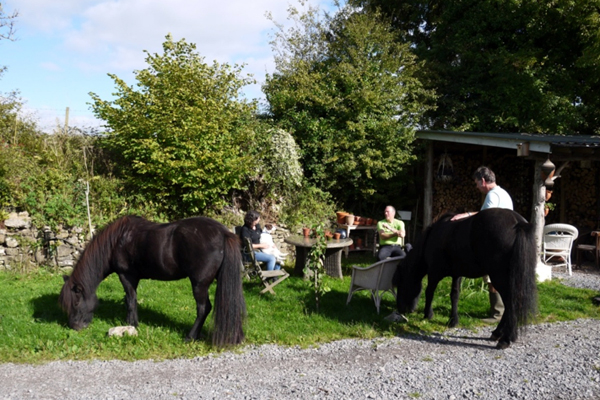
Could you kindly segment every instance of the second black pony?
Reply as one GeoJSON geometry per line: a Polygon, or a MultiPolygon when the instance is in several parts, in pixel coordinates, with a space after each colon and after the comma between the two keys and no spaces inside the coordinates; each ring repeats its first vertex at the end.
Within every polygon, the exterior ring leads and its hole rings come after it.
{"type": "Polygon", "coordinates": [[[457,307],[462,277],[475,278],[489,275],[493,285],[500,294],[505,305],[505,312],[499,324],[492,334],[491,339],[498,340],[497,348],[504,349],[517,339],[519,327],[531,322],[537,311],[537,293],[535,269],[537,263],[535,238],[533,228],[522,216],[512,210],[494,208],[481,211],[471,217],[451,222],[452,214],[446,214],[426,229],[404,261],[399,266],[394,278],[394,284],[398,287],[397,306],[399,312],[403,314],[415,310],[422,290],[422,280],[427,274],[428,282],[426,291],[425,318],[431,319],[433,315],[432,304],[433,295],[439,281],[448,276],[452,277],[451,300],[452,306],[449,326],[453,327],[458,324],[458,312],[457,307]]]}
{"type": "Polygon", "coordinates": [[[209,296],[209,286],[217,278],[214,319],[213,344],[217,346],[240,343],[244,340],[243,325],[246,309],[241,280],[241,251],[238,237],[217,221],[202,216],[163,224],[154,223],[139,217],[125,216],[110,224],[97,234],[85,248],[70,277],[64,276],[65,282],[60,293],[59,302],[68,315],[68,325],[76,330],[87,327],[91,321],[97,304],[96,289],[105,277],[113,273],[117,273],[126,293],[127,324],[138,326],[137,301],[137,287],[140,279],[173,280],[189,278],[196,303],[196,319],[187,337],[188,341],[198,339],[203,325],[212,308],[209,296]]]}

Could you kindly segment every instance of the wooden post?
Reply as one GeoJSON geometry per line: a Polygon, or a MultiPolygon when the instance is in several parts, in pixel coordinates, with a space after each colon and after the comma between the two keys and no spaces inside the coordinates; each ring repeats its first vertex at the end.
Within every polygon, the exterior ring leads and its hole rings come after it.
{"type": "Polygon", "coordinates": [[[542,165],[545,160],[536,160],[534,170],[533,196],[532,201],[532,206],[531,223],[533,224],[537,247],[537,254],[541,254],[542,244],[543,229],[545,222],[544,212],[546,189],[544,185],[544,180],[542,179],[541,168],[542,165]]]}
{"type": "Polygon", "coordinates": [[[17,135],[18,117],[16,112],[15,114],[15,118],[14,133],[14,137],[13,144],[17,145],[17,135]]]}
{"type": "Polygon", "coordinates": [[[66,107],[65,121],[64,130],[64,134],[67,134],[68,129],[69,113],[69,107],[66,107]]]}
{"type": "Polygon", "coordinates": [[[432,197],[433,175],[433,160],[434,156],[433,151],[433,141],[429,141],[428,146],[427,159],[425,171],[425,187],[424,191],[423,220],[423,227],[429,226],[432,222],[432,197]]]}

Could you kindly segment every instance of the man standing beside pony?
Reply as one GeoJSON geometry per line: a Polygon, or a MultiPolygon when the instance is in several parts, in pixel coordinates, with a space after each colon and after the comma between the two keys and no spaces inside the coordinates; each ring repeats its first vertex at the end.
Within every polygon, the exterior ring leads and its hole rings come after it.
{"type": "MultiPolygon", "coordinates": [[[[487,167],[481,166],[474,173],[473,178],[478,190],[486,196],[480,211],[490,208],[503,208],[513,210],[513,203],[509,193],[496,184],[496,178],[494,172],[487,167]]],[[[490,311],[490,317],[483,320],[484,322],[495,323],[501,319],[504,312],[504,305],[500,295],[493,286],[488,275],[482,277],[488,285],[491,310],[490,311]]],[[[478,212],[467,212],[455,215],[451,220],[457,220],[470,217],[478,212]]]]}

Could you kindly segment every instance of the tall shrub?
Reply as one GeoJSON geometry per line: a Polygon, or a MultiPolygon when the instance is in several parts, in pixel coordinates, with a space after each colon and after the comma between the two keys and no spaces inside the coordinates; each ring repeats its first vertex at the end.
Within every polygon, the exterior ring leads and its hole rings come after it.
{"type": "Polygon", "coordinates": [[[252,165],[248,148],[251,144],[253,135],[250,122],[254,119],[255,104],[242,98],[241,89],[253,80],[249,77],[241,77],[241,66],[215,63],[208,66],[195,50],[196,46],[181,40],[176,42],[168,35],[163,45],[163,54],[147,54],[146,60],[148,68],[135,72],[138,88],[130,87],[115,75],[109,74],[117,86],[116,101],[107,101],[92,93],[94,114],[106,122],[109,148],[119,157],[119,173],[145,202],[152,202],[170,218],[200,213],[211,207],[218,207],[224,203],[223,197],[232,189],[243,185],[241,179],[252,165]]]}

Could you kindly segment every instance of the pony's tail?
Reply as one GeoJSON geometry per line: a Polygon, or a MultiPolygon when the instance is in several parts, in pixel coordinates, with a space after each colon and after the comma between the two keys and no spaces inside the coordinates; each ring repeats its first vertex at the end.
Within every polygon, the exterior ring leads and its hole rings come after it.
{"type": "Polygon", "coordinates": [[[224,239],[224,257],[217,276],[217,285],[215,297],[214,326],[212,341],[214,346],[221,347],[239,344],[244,340],[243,326],[246,315],[246,306],[243,294],[241,269],[242,265],[241,252],[239,241],[237,236],[226,232],[224,239]]]}
{"type": "Polygon", "coordinates": [[[512,307],[514,311],[512,315],[513,321],[513,326],[518,326],[522,329],[533,321],[537,314],[537,294],[536,275],[537,255],[536,244],[533,226],[526,222],[518,222],[516,228],[516,238],[510,262],[510,288],[512,296],[512,307]]]}

